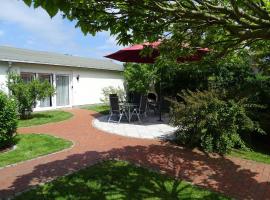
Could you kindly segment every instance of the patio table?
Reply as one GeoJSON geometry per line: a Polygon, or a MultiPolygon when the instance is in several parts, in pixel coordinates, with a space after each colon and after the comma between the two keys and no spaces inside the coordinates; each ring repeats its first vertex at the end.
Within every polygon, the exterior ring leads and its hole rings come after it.
{"type": "Polygon", "coordinates": [[[139,105],[135,103],[123,102],[118,104],[120,105],[120,107],[126,111],[128,116],[128,120],[129,124],[131,120],[131,114],[133,113],[131,113],[135,107],[138,107],[139,105]]]}

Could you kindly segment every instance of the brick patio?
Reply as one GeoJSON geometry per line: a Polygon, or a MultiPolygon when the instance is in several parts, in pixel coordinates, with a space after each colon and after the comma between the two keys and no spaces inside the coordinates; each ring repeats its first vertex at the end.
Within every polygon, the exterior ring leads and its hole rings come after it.
{"type": "Polygon", "coordinates": [[[197,185],[224,193],[229,196],[239,199],[270,199],[270,165],[258,163],[241,159],[215,156],[210,157],[199,151],[192,151],[166,144],[156,140],[147,140],[124,137],[103,132],[92,127],[91,121],[96,114],[86,110],[76,109],[68,110],[73,113],[74,117],[67,121],[39,126],[19,129],[19,133],[23,134],[32,133],[44,133],[53,135],[73,141],[75,145],[72,149],[18,164],[18,165],[0,169],[0,198],[4,199],[38,184],[72,172],[93,164],[100,160],[112,158],[124,159],[165,172],[170,175],[184,179],[197,185]]]}

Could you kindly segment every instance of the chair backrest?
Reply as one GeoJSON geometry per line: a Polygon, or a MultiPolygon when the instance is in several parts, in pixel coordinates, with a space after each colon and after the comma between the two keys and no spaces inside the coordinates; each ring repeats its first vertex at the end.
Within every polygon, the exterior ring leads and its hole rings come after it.
{"type": "Polygon", "coordinates": [[[132,103],[137,104],[139,105],[141,100],[142,95],[140,93],[136,93],[136,91],[133,95],[132,103]]]}
{"type": "Polygon", "coordinates": [[[112,112],[119,111],[120,111],[119,104],[118,96],[116,95],[117,96],[113,95],[110,95],[109,98],[110,104],[110,108],[112,112]]]}
{"type": "Polygon", "coordinates": [[[127,97],[126,101],[130,103],[132,102],[133,96],[132,92],[127,92],[127,97]]]}
{"type": "Polygon", "coordinates": [[[142,94],[140,101],[139,111],[141,112],[145,112],[147,107],[147,96],[143,95],[142,94]]]}
{"type": "Polygon", "coordinates": [[[109,97],[118,97],[118,95],[116,94],[109,94],[109,97]]]}

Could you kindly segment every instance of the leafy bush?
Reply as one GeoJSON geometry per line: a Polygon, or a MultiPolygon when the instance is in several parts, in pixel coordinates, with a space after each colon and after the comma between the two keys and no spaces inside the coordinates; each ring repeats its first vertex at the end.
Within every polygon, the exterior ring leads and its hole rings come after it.
{"type": "Polygon", "coordinates": [[[179,128],[176,134],[176,141],[180,143],[192,146],[199,146],[207,152],[217,152],[222,154],[230,152],[232,148],[248,149],[241,135],[244,134],[248,134],[255,130],[256,130],[262,133],[264,132],[259,128],[257,123],[254,122],[248,117],[246,108],[249,106],[257,106],[246,104],[244,100],[236,102],[235,100],[225,100],[219,95],[213,91],[199,91],[193,92],[184,90],[180,96],[184,102],[173,102],[172,117],[172,121],[174,125],[179,127],[179,128]]]}
{"type": "Polygon", "coordinates": [[[18,104],[18,112],[20,113],[20,117],[24,119],[29,118],[37,102],[38,101],[42,100],[54,94],[55,90],[53,86],[47,81],[33,80],[27,83],[26,83],[21,79],[19,75],[15,74],[9,74],[8,79],[8,87],[11,92],[12,96],[17,100],[18,104]]]}
{"type": "Polygon", "coordinates": [[[109,104],[109,95],[112,94],[117,94],[119,98],[120,101],[124,101],[125,99],[125,92],[123,88],[119,87],[116,88],[112,86],[108,86],[110,87],[106,87],[102,89],[103,98],[99,99],[105,104],[109,104]]]}
{"type": "Polygon", "coordinates": [[[14,143],[14,140],[17,127],[17,119],[16,104],[15,100],[14,100],[10,98],[5,94],[1,91],[0,92],[0,139],[0,149],[2,149],[6,147],[8,147],[14,143]]]}
{"type": "Polygon", "coordinates": [[[154,65],[144,64],[139,64],[129,63],[125,65],[124,76],[126,83],[127,83],[128,91],[136,92],[141,93],[146,93],[150,90],[152,85],[153,85],[156,80],[157,77],[155,69],[153,66],[154,65]]]}

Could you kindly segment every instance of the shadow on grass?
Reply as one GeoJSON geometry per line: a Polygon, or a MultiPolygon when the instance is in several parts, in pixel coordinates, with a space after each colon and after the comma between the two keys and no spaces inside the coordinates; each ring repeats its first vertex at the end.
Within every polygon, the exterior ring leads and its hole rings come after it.
{"type": "MultiPolygon", "coordinates": [[[[70,155],[65,159],[50,162],[36,166],[32,172],[17,177],[10,187],[4,190],[0,191],[0,198],[6,197],[20,191],[24,190],[32,186],[34,180],[35,184],[51,180],[55,178],[78,170],[95,163],[101,160],[114,159],[126,160],[133,163],[156,170],[164,172],[169,175],[175,177],[179,180],[183,179],[194,183],[197,185],[224,193],[232,197],[243,199],[265,199],[270,198],[270,194],[265,191],[270,191],[270,186],[268,182],[258,182],[254,177],[259,174],[247,169],[244,169],[229,159],[222,157],[218,157],[212,158],[200,152],[196,152],[169,145],[152,144],[148,146],[142,146],[138,145],[132,146],[126,146],[118,148],[114,148],[108,151],[99,152],[95,151],[89,151],[79,154],[70,155]]],[[[90,191],[94,198],[96,194],[97,199],[102,199],[108,191],[116,195],[122,195],[121,199],[136,199],[131,196],[142,191],[137,191],[130,188],[129,181],[137,181],[141,185],[146,184],[145,189],[151,193],[147,194],[143,190],[141,195],[148,195],[149,198],[154,193],[162,199],[164,195],[167,199],[180,199],[177,195],[179,181],[175,181],[176,186],[173,186],[170,193],[165,189],[166,185],[163,181],[156,180],[150,183],[144,182],[134,176],[129,175],[128,180],[122,181],[112,177],[105,177],[100,189],[90,191]],[[108,188],[110,181],[116,182],[114,188],[108,188]],[[154,184],[158,186],[155,188],[148,187],[147,184],[154,184]]],[[[76,188],[76,192],[72,193],[75,199],[84,199],[83,191],[87,189],[84,181],[66,183],[71,187],[76,188]]],[[[122,174],[125,179],[127,171],[123,170],[122,174]]],[[[64,190],[63,195],[69,194],[69,190],[64,190]]],[[[203,199],[211,199],[212,194],[208,197],[203,199]]],[[[137,199],[143,198],[148,196],[140,196],[137,199]]],[[[115,170],[109,168],[105,170],[115,170]]],[[[181,196],[182,200],[186,198],[181,196]]]]}
{"type": "Polygon", "coordinates": [[[206,192],[187,183],[179,180],[169,179],[165,176],[159,175],[153,172],[150,172],[146,169],[133,166],[124,162],[120,162],[108,161],[80,171],[79,173],[73,174],[67,177],[61,178],[49,184],[42,188],[38,188],[24,195],[17,199],[54,199],[58,198],[67,199],[132,199],[169,199],[173,200],[182,199],[225,199],[216,194],[217,193],[206,192]]]}

